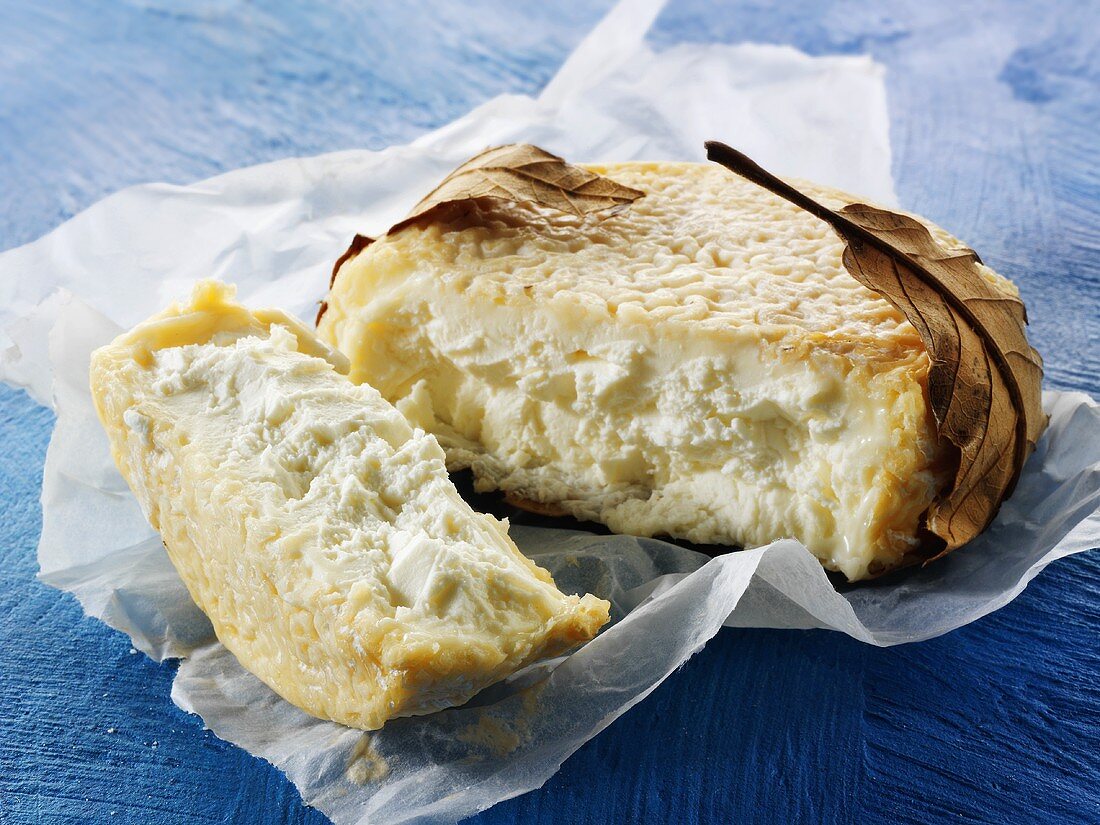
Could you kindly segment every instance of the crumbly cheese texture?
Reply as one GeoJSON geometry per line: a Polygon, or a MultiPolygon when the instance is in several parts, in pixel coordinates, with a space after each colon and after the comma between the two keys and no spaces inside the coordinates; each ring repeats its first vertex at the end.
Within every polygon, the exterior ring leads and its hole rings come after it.
{"type": "Polygon", "coordinates": [[[208,281],[198,286],[189,305],[171,307],[93,354],[91,384],[99,416],[110,438],[115,459],[198,606],[208,615],[219,638],[245,666],[282,696],[312,715],[371,730],[396,716],[419,714],[462,703],[477,691],[533,660],[560,652],[592,637],[608,617],[608,603],[597,598],[563,595],[546,572],[524,557],[507,535],[506,524],[469,509],[448,478],[443,452],[434,437],[414,427],[372,388],[346,380],[347,362],[295,320],[277,311],[252,312],[233,302],[228,287],[208,281]]]}
{"type": "MultiPolygon", "coordinates": [[[[856,580],[899,566],[916,552],[922,515],[947,479],[926,394],[929,357],[914,328],[890,304],[853,279],[842,265],[843,242],[823,221],[713,164],[628,163],[587,167],[646,194],[617,214],[577,217],[521,205],[488,201],[449,222],[407,227],[370,245],[339,268],[318,327],[320,336],[349,357],[353,381],[371,383],[415,423],[438,436],[452,469],[471,467],[481,489],[498,488],[626,533],[675,536],[695,542],[757,546],[781,537],[797,537],[830,568],[856,580]]],[[[830,189],[799,183],[810,195],[836,209],[856,199],[830,189]]],[[[985,269],[985,277],[1009,292],[1012,285],[985,269]]],[[[959,242],[932,226],[936,239],[951,247],[959,242]]]]}

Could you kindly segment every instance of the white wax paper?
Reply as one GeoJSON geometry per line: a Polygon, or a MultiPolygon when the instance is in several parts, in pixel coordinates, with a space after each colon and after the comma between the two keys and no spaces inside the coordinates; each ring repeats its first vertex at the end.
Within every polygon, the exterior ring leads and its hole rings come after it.
{"type": "Polygon", "coordinates": [[[88,613],[129,634],[135,646],[155,658],[184,657],[171,696],[218,735],[281,767],[307,800],[342,824],[453,821],[542,784],[573,751],[646,695],[723,626],[831,628],[876,645],[915,641],[957,628],[1005,604],[1053,559],[1100,545],[1100,407],[1080,393],[1046,393],[1051,426],[993,527],[964,551],[907,576],[838,591],[808,551],[792,539],[714,559],[663,541],[528,527],[512,529],[520,548],[553,573],[563,590],[593,592],[612,600],[614,625],[573,655],[534,666],[483,692],[463,708],[392,722],[373,735],[312,719],[289,705],[236,663],[194,605],[115,467],[90,402],[87,371],[90,351],[190,289],[193,280],[213,276],[237,283],[246,303],[284,307],[309,319],[326,285],[331,264],[354,233],[382,231],[456,164],[488,145],[517,140],[535,142],[572,160],[701,159],[703,138],[724,139],[780,173],[804,176],[893,203],[882,68],[863,57],[812,58],[788,48],[765,46],[680,46],[655,55],[641,41],[661,2],[626,0],[580,45],[539,99],[504,95],[409,145],[378,152],[352,151],[243,169],[190,186],[146,185],[114,194],[36,242],[0,255],[0,322],[10,339],[0,365],[0,377],[56,408],[58,419],[46,460],[39,562],[43,581],[75,594],[88,613]]]}

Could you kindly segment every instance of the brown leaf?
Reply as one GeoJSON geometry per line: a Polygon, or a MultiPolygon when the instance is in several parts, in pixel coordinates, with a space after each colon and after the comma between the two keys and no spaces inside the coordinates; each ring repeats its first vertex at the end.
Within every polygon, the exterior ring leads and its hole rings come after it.
{"type": "Polygon", "coordinates": [[[974,538],[985,529],[1014,488],[1024,464],[1047,423],[1041,405],[1042,360],[1025,338],[1026,312],[1021,299],[998,290],[980,274],[978,255],[968,248],[948,249],[938,244],[925,226],[913,218],[857,202],[834,212],[760,167],[746,156],[719,142],[706,142],[708,158],[802,208],[829,224],[846,243],[843,264],[857,281],[883,296],[913,324],[932,358],[927,389],[940,440],[956,447],[959,462],[953,480],[932,504],[926,516],[928,529],[946,543],[941,556],[974,538]]]}
{"type": "Polygon", "coordinates": [[[416,222],[429,220],[445,206],[485,198],[532,204],[579,216],[623,206],[641,197],[644,193],[567,163],[559,157],[530,144],[512,144],[489,149],[462,164],[445,178],[438,186],[416,205],[407,217],[390,228],[388,235],[416,222]]]}
{"type": "MultiPolygon", "coordinates": [[[[427,222],[439,216],[449,207],[481,199],[493,199],[532,204],[579,216],[611,209],[619,209],[643,196],[642,192],[567,163],[558,157],[530,144],[511,144],[488,149],[459,166],[413,208],[408,216],[391,227],[386,234],[391,234],[411,224],[427,222]]],[[[341,266],[372,243],[373,239],[357,234],[348,249],[335,263],[329,285],[331,290],[341,266]]],[[[321,301],[315,320],[318,324],[328,308],[327,301],[321,301]]]]}
{"type": "MultiPolygon", "coordinates": [[[[337,260],[332,269],[329,286],[330,291],[334,284],[338,273],[343,264],[357,256],[363,250],[373,243],[374,239],[357,233],[348,248],[337,260]]],[[[321,300],[315,320],[315,326],[319,324],[328,308],[327,300],[321,300]]]]}

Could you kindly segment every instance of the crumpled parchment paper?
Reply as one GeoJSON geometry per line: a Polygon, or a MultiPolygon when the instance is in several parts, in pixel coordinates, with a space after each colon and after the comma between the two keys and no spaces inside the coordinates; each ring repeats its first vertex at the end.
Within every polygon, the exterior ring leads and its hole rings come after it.
{"type": "Polygon", "coordinates": [[[249,673],[216,641],[114,466],[87,390],[91,350],[212,275],[237,284],[246,303],[279,306],[311,319],[333,261],[355,232],[383,231],[453,167],[489,144],[531,141],[573,160],[701,159],[704,138],[724,139],[780,173],[811,178],[891,204],[893,196],[882,69],[865,57],[812,58],[786,47],[683,45],[654,55],[642,38],[660,8],[658,0],[623,0],[583,42],[539,98],[502,96],[411,144],[378,152],[352,151],[250,167],[189,186],[145,185],[112,195],[33,244],[0,255],[0,324],[8,335],[0,375],[58,413],[44,473],[40,576],[47,583],[75,594],[87,612],[129,635],[135,646],[156,659],[184,656],[171,697],[220,736],[284,769],[306,800],[340,824],[455,820],[543,784],[572,752],[645,696],[724,626],[835,629],[872,644],[887,645],[933,637],[970,622],[1010,601],[1048,562],[1100,545],[1100,407],[1081,393],[1047,393],[1043,398],[1052,423],[993,527],[970,546],[926,570],[839,592],[808,551],[793,539],[715,558],[659,540],[530,527],[512,528],[516,542],[568,591],[590,591],[613,600],[613,625],[573,655],[533,666],[482,692],[465,707],[393,722],[370,734],[311,718],[289,705],[249,673]]]}

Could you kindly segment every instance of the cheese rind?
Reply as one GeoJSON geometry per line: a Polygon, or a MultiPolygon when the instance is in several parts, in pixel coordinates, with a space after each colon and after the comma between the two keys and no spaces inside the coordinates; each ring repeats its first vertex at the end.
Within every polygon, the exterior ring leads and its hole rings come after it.
{"type": "Polygon", "coordinates": [[[378,728],[390,717],[424,713],[463,702],[483,687],[536,659],[561,652],[592,637],[608,618],[608,603],[591,596],[567,596],[511,543],[504,523],[469,509],[448,478],[441,449],[434,438],[413,427],[370,386],[356,386],[343,377],[347,362],[292,318],[276,311],[251,312],[232,301],[227,287],[209,282],[199,285],[189,305],[172,307],[93,354],[91,381],[95,402],[118,464],[197,604],[210,618],[219,638],[245,666],[288,700],[313,715],[366,729],[378,728]]]}
{"type": "MultiPolygon", "coordinates": [[[[921,516],[947,479],[926,394],[929,358],[915,330],[889,303],[852,279],[842,264],[843,243],[826,223],[714,165],[628,163],[587,167],[646,194],[618,214],[580,218],[520,204],[484,202],[448,222],[409,226],[372,244],[339,268],[317,329],[321,337],[349,357],[352,380],[372,383],[416,424],[438,435],[452,468],[472,467],[480,489],[495,488],[636,534],[666,534],[702,543],[759,545],[787,535],[800,539],[829,567],[855,580],[898,566],[918,552],[921,516]]],[[[811,196],[835,208],[853,200],[833,190],[800,184],[811,196]]],[[[1006,292],[1013,287],[986,268],[982,274],[1006,292]]],[[[931,226],[939,242],[957,247],[955,239],[931,226]]]]}

